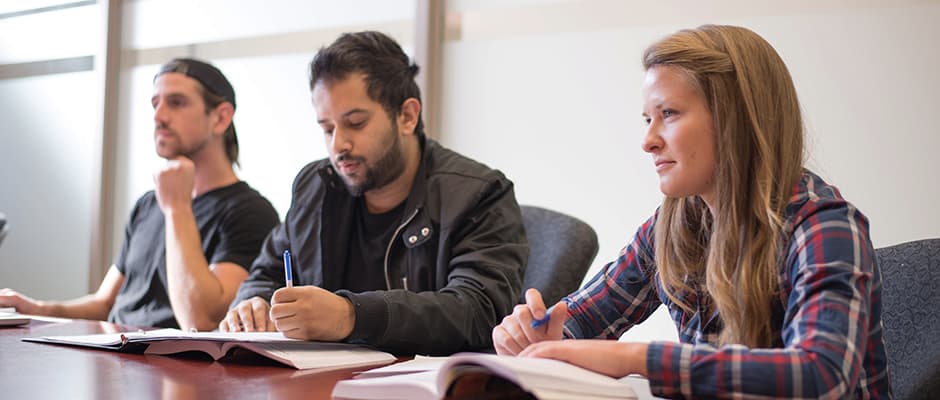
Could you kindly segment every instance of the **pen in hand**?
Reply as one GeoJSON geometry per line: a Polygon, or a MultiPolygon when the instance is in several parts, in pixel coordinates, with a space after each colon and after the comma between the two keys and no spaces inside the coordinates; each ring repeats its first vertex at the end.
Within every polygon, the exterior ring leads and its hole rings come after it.
{"type": "Polygon", "coordinates": [[[550,321],[550,317],[553,309],[554,309],[554,305],[547,310],[546,311],[544,316],[540,319],[536,319],[531,322],[531,327],[534,329],[546,324],[550,321]]]}
{"type": "Polygon", "coordinates": [[[285,250],[283,254],[285,273],[286,287],[290,289],[293,285],[292,277],[291,262],[290,258],[291,258],[289,250],[285,250]]]}

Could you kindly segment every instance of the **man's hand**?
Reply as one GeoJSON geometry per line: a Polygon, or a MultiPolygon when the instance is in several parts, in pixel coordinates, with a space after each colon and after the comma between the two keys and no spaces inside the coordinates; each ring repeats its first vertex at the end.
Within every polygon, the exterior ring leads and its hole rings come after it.
{"type": "Polygon", "coordinates": [[[42,303],[8,288],[0,289],[0,307],[14,307],[19,314],[39,315],[45,315],[43,308],[42,303]]]}
{"type": "Polygon", "coordinates": [[[178,156],[173,159],[168,160],[166,164],[161,168],[154,172],[155,194],[161,209],[165,214],[175,210],[191,210],[192,204],[192,195],[194,184],[195,167],[193,161],[183,156],[178,156]]]}
{"type": "Polygon", "coordinates": [[[543,319],[548,311],[538,290],[529,288],[526,292],[526,304],[520,304],[515,306],[512,313],[504,318],[500,324],[493,329],[492,337],[496,353],[503,355],[517,355],[532,344],[548,340],[558,340],[562,338],[564,324],[568,317],[566,304],[562,302],[557,303],[551,311],[550,319],[547,324],[539,327],[532,327],[532,322],[537,319],[543,319]]]}
{"type": "Polygon", "coordinates": [[[259,297],[254,297],[241,302],[235,307],[229,311],[223,320],[219,323],[219,330],[223,332],[236,332],[243,331],[250,332],[275,331],[275,326],[268,317],[270,306],[266,301],[259,297]]]}
{"type": "Polygon", "coordinates": [[[301,286],[303,287],[281,288],[273,294],[270,315],[278,331],[282,332],[287,337],[306,340],[337,341],[344,339],[351,334],[355,324],[355,313],[352,303],[347,299],[315,286],[301,286]]]}

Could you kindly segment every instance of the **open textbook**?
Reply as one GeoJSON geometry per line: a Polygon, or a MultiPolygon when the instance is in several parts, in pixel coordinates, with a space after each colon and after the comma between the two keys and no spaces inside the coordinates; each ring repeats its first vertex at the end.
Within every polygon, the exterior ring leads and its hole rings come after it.
{"type": "Polygon", "coordinates": [[[396,358],[391,354],[352,344],[303,341],[284,337],[280,332],[238,332],[230,333],[208,332],[186,332],[176,329],[158,329],[160,330],[71,336],[54,336],[23,338],[23,341],[60,344],[130,352],[141,352],[147,354],[167,355],[193,351],[205,353],[215,360],[219,360],[235,349],[243,349],[298,369],[308,370],[312,369],[327,370],[386,364],[394,362],[396,358]]]}
{"type": "Polygon", "coordinates": [[[0,308],[0,327],[5,326],[18,326],[28,324],[31,320],[29,316],[17,313],[14,308],[0,308]]]}
{"type": "Polygon", "coordinates": [[[443,363],[429,359],[418,360],[421,365],[427,365],[429,369],[418,373],[422,368],[410,369],[401,364],[366,372],[358,378],[338,382],[332,393],[333,398],[362,400],[385,399],[403,399],[426,400],[449,399],[512,398],[549,400],[560,399],[636,399],[637,395],[628,383],[563,362],[549,359],[517,357],[474,353],[461,353],[446,359],[443,363]],[[394,374],[399,369],[402,373],[394,374]]]}

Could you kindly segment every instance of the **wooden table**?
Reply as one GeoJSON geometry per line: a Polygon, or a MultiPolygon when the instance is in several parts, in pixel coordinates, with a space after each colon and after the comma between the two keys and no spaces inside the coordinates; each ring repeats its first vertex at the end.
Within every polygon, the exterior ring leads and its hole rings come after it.
{"type": "Polygon", "coordinates": [[[136,330],[136,328],[117,325],[105,322],[78,320],[61,323],[34,320],[24,327],[0,327],[0,398],[9,399],[229,399],[329,399],[333,387],[338,380],[350,378],[354,372],[368,368],[313,373],[268,363],[214,362],[202,359],[134,354],[20,341],[24,337],[105,333],[136,330]]]}

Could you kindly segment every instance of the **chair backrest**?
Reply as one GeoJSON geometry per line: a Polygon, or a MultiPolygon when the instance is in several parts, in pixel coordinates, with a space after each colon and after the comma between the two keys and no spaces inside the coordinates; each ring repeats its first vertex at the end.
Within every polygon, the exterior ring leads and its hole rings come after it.
{"type": "Polygon", "coordinates": [[[599,248],[597,236],[594,230],[586,223],[578,219],[555,211],[533,206],[521,206],[522,216],[530,248],[523,284],[523,296],[526,289],[536,287],[541,293],[546,305],[552,305],[566,295],[578,289],[599,248]]]}
{"type": "Polygon", "coordinates": [[[884,334],[890,377],[895,397],[899,399],[940,399],[940,237],[904,243],[889,247],[876,249],[876,258],[882,272],[883,281],[882,304],[883,310],[882,317],[885,330],[884,334]]]}

